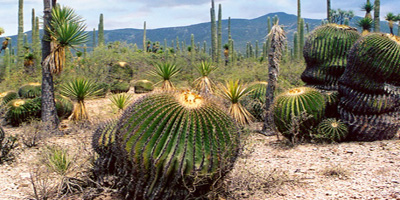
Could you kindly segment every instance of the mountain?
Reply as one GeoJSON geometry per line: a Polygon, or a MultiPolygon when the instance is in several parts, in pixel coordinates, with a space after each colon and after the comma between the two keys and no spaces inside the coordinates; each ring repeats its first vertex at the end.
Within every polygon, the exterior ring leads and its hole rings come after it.
{"type": "MultiPolygon", "coordinates": [[[[272,13],[253,19],[231,19],[231,30],[232,38],[235,42],[235,49],[244,52],[247,42],[251,42],[254,47],[257,40],[261,49],[261,43],[264,42],[267,34],[267,18],[269,17],[272,19],[276,15],[279,19],[279,24],[282,25],[287,35],[289,45],[292,46],[293,40],[293,34],[297,29],[297,17],[298,16],[282,12],[272,13]]],[[[186,26],[165,28],[153,29],[147,29],[146,37],[153,42],[158,41],[164,46],[164,39],[166,39],[170,47],[173,40],[176,44],[176,38],[179,37],[180,45],[181,46],[183,40],[187,46],[190,45],[191,34],[194,33],[195,43],[198,44],[203,45],[203,41],[207,41],[207,48],[209,48],[211,44],[210,34],[210,22],[186,26]]],[[[139,29],[125,28],[127,29],[105,30],[105,43],[117,41],[125,41],[128,43],[136,43],[139,48],[142,48],[143,38],[143,29],[139,29]]],[[[228,20],[222,20],[222,34],[223,44],[227,43],[228,39],[227,33],[228,31],[228,20]]],[[[305,23],[308,23],[311,31],[317,26],[321,25],[321,19],[311,19],[305,18],[305,23]]],[[[381,32],[390,32],[386,21],[381,21],[381,32]]],[[[359,20],[362,17],[354,17],[350,23],[351,26],[356,27],[355,22],[359,20]]],[[[90,40],[87,44],[88,48],[92,46],[92,32],[88,32],[89,34],[90,40]]],[[[16,36],[12,36],[13,45],[16,45],[17,38],[16,36]]],[[[29,43],[31,41],[30,34],[31,36],[30,30],[27,34],[29,43]]],[[[394,32],[397,33],[397,28],[394,32]]],[[[1,41],[4,40],[0,38],[1,41]]]]}

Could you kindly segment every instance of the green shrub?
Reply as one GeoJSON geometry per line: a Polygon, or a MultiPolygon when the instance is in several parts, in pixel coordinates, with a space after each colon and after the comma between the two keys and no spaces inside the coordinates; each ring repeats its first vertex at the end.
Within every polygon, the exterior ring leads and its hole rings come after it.
{"type": "Polygon", "coordinates": [[[110,88],[110,92],[114,94],[123,93],[125,93],[129,91],[130,89],[130,84],[126,82],[116,82],[112,84],[110,88]]]}
{"type": "Polygon", "coordinates": [[[119,178],[120,189],[128,199],[183,199],[200,195],[206,193],[214,182],[230,168],[237,154],[238,146],[238,133],[234,121],[216,105],[207,99],[190,92],[177,93],[173,92],[150,94],[137,101],[128,109],[124,113],[117,123],[115,131],[112,124],[108,124],[94,134],[94,148],[100,155],[100,160],[95,163],[110,163],[114,166],[119,165],[116,173],[119,178]],[[109,144],[114,144],[112,156],[104,156],[102,149],[107,149],[109,144]],[[109,162],[113,158],[117,158],[115,163],[109,162]]]}
{"type": "Polygon", "coordinates": [[[134,85],[135,93],[145,93],[150,92],[154,90],[154,83],[148,80],[137,80],[139,81],[135,81],[133,85],[134,85]]]}
{"type": "Polygon", "coordinates": [[[105,97],[110,87],[109,84],[102,82],[103,83],[98,83],[97,86],[99,90],[100,90],[96,96],[103,97],[105,97]]]}

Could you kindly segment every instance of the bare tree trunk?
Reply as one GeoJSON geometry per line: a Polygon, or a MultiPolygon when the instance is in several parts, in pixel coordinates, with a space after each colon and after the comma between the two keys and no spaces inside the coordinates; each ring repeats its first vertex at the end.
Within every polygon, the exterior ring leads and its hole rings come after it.
{"type": "MultiPolygon", "coordinates": [[[[43,122],[47,122],[49,123],[47,128],[55,130],[58,127],[59,121],[57,114],[55,105],[54,88],[53,77],[51,73],[48,65],[43,65],[44,59],[50,54],[51,50],[51,42],[46,39],[49,35],[48,31],[44,27],[44,35],[42,39],[42,110],[41,117],[43,122]]],[[[46,28],[51,20],[51,11],[52,5],[56,5],[56,0],[52,0],[52,4],[50,4],[50,0],[44,0],[44,12],[43,23],[46,28]]]]}
{"type": "Polygon", "coordinates": [[[267,89],[266,94],[266,98],[265,107],[266,113],[264,123],[262,128],[261,133],[267,135],[273,135],[275,132],[275,128],[273,114],[273,110],[274,94],[277,83],[278,76],[279,72],[279,67],[286,41],[286,37],[285,33],[278,23],[273,26],[269,35],[271,39],[271,44],[270,53],[268,54],[269,60],[269,68],[268,66],[269,73],[267,89]]]}

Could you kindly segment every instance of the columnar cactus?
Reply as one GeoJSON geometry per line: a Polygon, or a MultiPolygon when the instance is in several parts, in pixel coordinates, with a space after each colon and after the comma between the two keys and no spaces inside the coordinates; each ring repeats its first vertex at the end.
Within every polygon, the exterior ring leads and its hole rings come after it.
{"type": "Polygon", "coordinates": [[[309,138],[309,133],[312,127],[316,128],[315,127],[322,119],[324,115],[325,111],[325,103],[324,96],[317,90],[312,88],[306,87],[298,87],[300,88],[295,88],[283,93],[276,98],[275,103],[274,114],[274,118],[275,124],[278,130],[286,137],[290,139],[294,137],[293,131],[297,125],[300,131],[296,137],[303,138],[309,138]]]}
{"type": "Polygon", "coordinates": [[[345,71],[339,81],[339,94],[340,98],[339,107],[339,113],[343,121],[349,125],[349,140],[362,140],[369,141],[387,139],[393,138],[400,127],[400,82],[398,77],[400,76],[400,38],[389,34],[374,33],[366,36],[359,40],[352,48],[349,54],[349,60],[345,71]]]}
{"type": "Polygon", "coordinates": [[[327,24],[314,30],[307,39],[304,49],[304,57],[307,65],[305,71],[302,73],[301,78],[307,85],[326,90],[337,90],[337,81],[344,72],[347,61],[347,54],[352,46],[360,36],[356,29],[347,26],[334,24],[327,24]]]}
{"type": "Polygon", "coordinates": [[[104,149],[113,144],[113,156],[117,158],[116,163],[120,164],[118,175],[121,189],[129,199],[183,199],[193,195],[198,195],[206,192],[218,176],[225,173],[235,159],[238,146],[238,134],[236,126],[232,119],[215,104],[196,94],[188,91],[181,93],[170,92],[150,94],[137,101],[125,112],[117,123],[114,137],[114,129],[107,125],[102,130],[98,130],[94,138],[95,148],[101,157],[104,149]]]}

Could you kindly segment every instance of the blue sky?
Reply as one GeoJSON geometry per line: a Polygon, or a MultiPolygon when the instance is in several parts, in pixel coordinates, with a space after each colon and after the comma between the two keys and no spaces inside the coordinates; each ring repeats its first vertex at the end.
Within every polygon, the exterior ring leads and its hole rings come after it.
{"type": "MultiPolygon", "coordinates": [[[[58,0],[58,3],[69,6],[75,9],[77,13],[85,19],[89,30],[97,29],[100,12],[104,14],[105,26],[105,30],[124,28],[143,28],[143,22],[146,21],[148,29],[167,27],[190,25],[209,21],[210,17],[209,11],[210,7],[210,0],[67,0],[58,0]]],[[[297,0],[215,0],[215,5],[222,4],[222,13],[223,19],[232,18],[237,18],[252,19],[273,12],[285,12],[291,14],[297,14],[297,0]]],[[[5,36],[16,34],[18,25],[18,0],[1,0],[0,13],[0,26],[6,30],[5,36]]],[[[302,4],[302,17],[308,18],[321,19],[326,17],[326,0],[301,0],[302,4]]],[[[43,9],[43,0],[24,0],[24,31],[31,31],[31,16],[32,8],[34,8],[37,15],[42,15],[43,9]]],[[[353,10],[356,15],[363,16],[364,12],[360,11],[360,6],[367,0],[331,0],[333,9],[340,8],[346,10],[353,10]]],[[[396,14],[400,13],[400,4],[399,0],[381,0],[381,18],[387,13],[392,12],[396,14]]]]}

